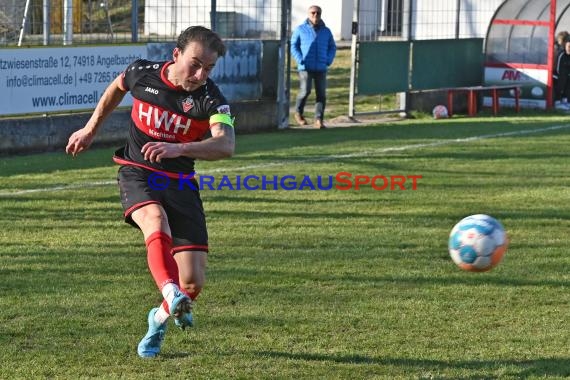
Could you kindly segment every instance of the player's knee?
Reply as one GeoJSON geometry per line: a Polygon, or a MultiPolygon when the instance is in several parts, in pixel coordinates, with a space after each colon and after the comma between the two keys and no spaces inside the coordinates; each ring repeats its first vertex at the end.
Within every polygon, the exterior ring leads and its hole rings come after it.
{"type": "Polygon", "coordinates": [[[159,227],[168,223],[167,217],[160,207],[144,207],[135,211],[132,216],[133,218],[141,228],[144,226],[155,227],[159,227]]]}
{"type": "Polygon", "coordinates": [[[166,216],[162,211],[160,208],[154,207],[153,208],[149,208],[145,210],[144,210],[142,215],[144,220],[160,220],[158,221],[166,220],[166,216]]]}

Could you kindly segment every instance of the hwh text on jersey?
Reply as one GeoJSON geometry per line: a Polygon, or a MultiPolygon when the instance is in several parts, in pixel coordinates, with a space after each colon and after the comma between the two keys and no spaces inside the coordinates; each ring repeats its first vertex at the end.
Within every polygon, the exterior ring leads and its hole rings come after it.
{"type": "MultiPolygon", "coordinates": [[[[142,125],[148,127],[150,134],[156,137],[156,132],[169,132],[175,134],[173,135],[165,135],[161,133],[161,137],[167,137],[170,139],[175,139],[175,135],[185,135],[190,131],[191,119],[181,115],[164,110],[147,103],[138,101],[138,119],[142,125]],[[153,127],[156,131],[152,131],[153,127]]],[[[137,105],[135,105],[134,110],[137,105]]]]}

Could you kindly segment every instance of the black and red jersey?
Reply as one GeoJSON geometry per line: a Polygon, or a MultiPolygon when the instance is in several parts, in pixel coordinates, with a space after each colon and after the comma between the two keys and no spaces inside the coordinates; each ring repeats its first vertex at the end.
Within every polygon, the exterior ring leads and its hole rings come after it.
{"type": "Polygon", "coordinates": [[[194,172],[194,158],[182,157],[162,159],[160,163],[145,161],[141,150],[147,142],[159,141],[177,143],[201,141],[210,129],[210,117],[217,114],[230,114],[230,108],[227,101],[213,81],[208,78],[205,84],[195,91],[189,92],[182,90],[174,85],[167,79],[165,69],[174,62],[154,62],[141,59],[134,62],[123,72],[123,87],[132,93],[133,101],[128,138],[125,147],[117,151],[114,161],[120,164],[142,166],[154,171],[189,174],[194,172]]]}

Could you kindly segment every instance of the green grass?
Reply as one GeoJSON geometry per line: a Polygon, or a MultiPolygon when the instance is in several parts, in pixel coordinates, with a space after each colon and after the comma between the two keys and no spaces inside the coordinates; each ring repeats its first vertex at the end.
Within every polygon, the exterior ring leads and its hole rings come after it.
{"type": "Polygon", "coordinates": [[[197,327],[183,333],[171,325],[160,358],[143,361],[136,356],[136,345],[145,332],[146,313],[160,298],[147,269],[142,234],[122,222],[115,179],[117,167],[110,160],[113,149],[92,150],[75,159],[57,153],[0,159],[0,377],[8,379],[69,379],[90,378],[153,379],[171,378],[222,379],[560,379],[569,377],[570,265],[568,246],[570,192],[568,170],[570,127],[566,118],[548,114],[532,117],[456,118],[437,122],[425,119],[322,131],[294,129],[272,133],[238,136],[236,157],[222,162],[198,162],[198,171],[216,176],[261,175],[329,176],[341,171],[367,175],[422,175],[417,190],[376,191],[368,187],[346,191],[257,191],[203,190],[210,234],[208,283],[196,306],[197,327]],[[459,271],[446,252],[449,229],[465,215],[486,212],[502,221],[512,242],[503,262],[490,272],[477,274],[459,271]]]}

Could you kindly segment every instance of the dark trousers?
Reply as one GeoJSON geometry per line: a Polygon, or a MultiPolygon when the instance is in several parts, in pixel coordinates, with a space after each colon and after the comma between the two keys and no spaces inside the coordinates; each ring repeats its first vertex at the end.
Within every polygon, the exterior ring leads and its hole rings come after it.
{"type": "Polygon", "coordinates": [[[315,84],[316,99],[315,108],[315,120],[323,120],[326,103],[327,72],[298,71],[300,84],[299,88],[299,92],[296,99],[295,111],[302,115],[303,115],[306,102],[311,92],[313,80],[315,84]]]}
{"type": "Polygon", "coordinates": [[[555,101],[560,100],[563,98],[567,98],[570,102],[570,70],[565,68],[558,74],[558,78],[555,78],[553,82],[555,90],[555,94],[554,99],[555,101]]]}

